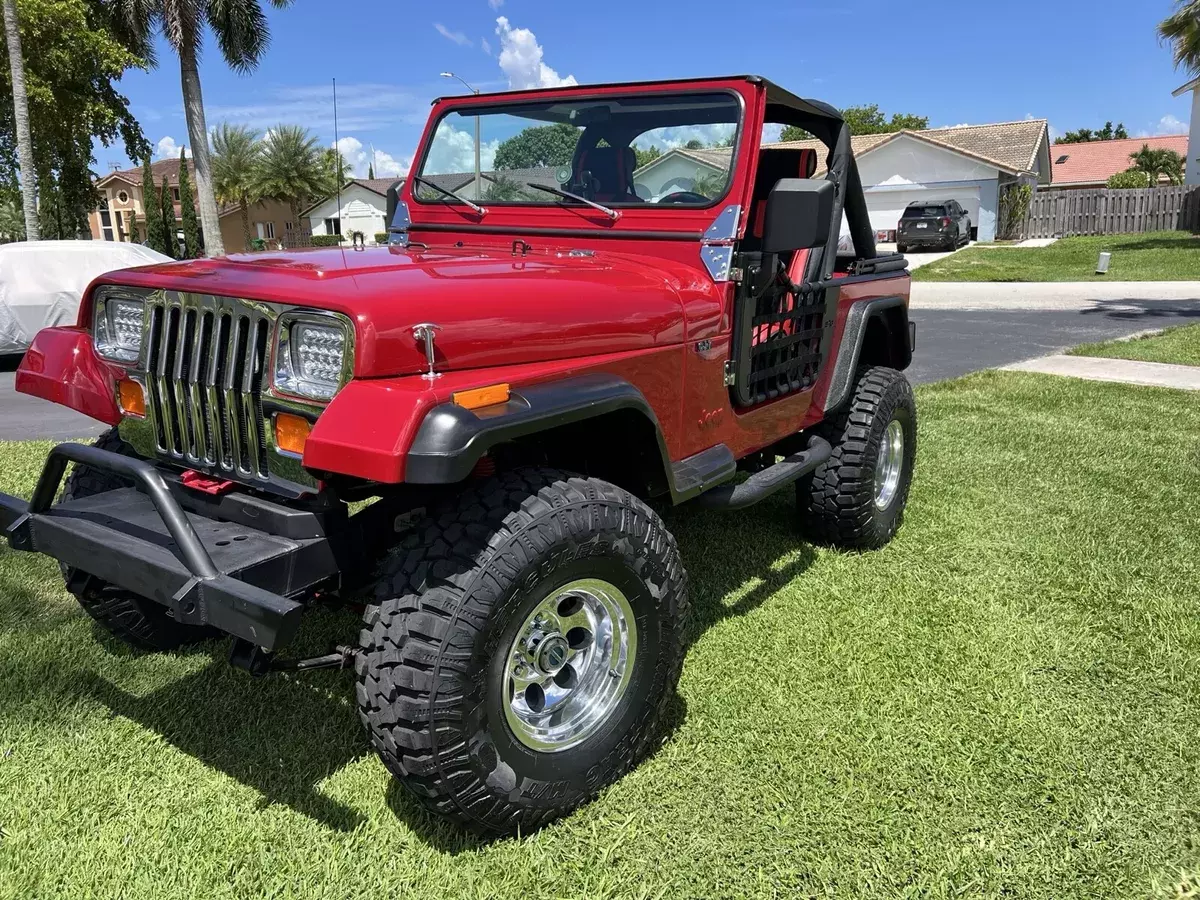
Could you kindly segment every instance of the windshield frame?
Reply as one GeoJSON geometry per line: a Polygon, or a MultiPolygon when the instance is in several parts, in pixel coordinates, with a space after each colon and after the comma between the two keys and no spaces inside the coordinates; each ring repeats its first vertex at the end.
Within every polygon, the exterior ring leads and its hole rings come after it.
{"type": "MultiPolygon", "coordinates": [[[[659,89],[620,95],[650,98],[684,97],[698,95],[726,94],[733,98],[737,106],[737,119],[730,147],[731,155],[723,192],[706,204],[666,204],[645,202],[611,201],[603,204],[621,211],[623,215],[639,211],[661,211],[670,210],[693,213],[712,209],[725,203],[734,189],[741,155],[747,115],[746,98],[738,91],[726,86],[690,87],[683,89],[659,89]]],[[[427,126],[427,137],[422,144],[419,160],[408,170],[418,178],[430,178],[424,169],[440,125],[451,114],[472,118],[472,108],[502,112],[503,106],[527,106],[540,102],[527,94],[509,99],[493,95],[477,98],[469,96],[458,97],[427,126]]],[[[560,199],[543,202],[524,200],[479,201],[488,207],[510,211],[525,209],[536,210],[577,210],[587,208],[584,204],[564,201],[560,199]]],[[[412,202],[421,207],[460,207],[448,199],[436,200],[422,200],[418,196],[413,177],[406,176],[404,187],[412,202]]],[[[612,98],[615,92],[601,88],[589,93],[585,88],[576,93],[572,91],[571,100],[585,102],[612,98]]],[[[461,203],[461,208],[470,212],[470,206],[461,203]]]]}

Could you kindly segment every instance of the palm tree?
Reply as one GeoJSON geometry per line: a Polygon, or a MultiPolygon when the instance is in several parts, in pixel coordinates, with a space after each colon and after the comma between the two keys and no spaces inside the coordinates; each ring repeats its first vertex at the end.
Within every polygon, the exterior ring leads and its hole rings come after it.
{"type": "Polygon", "coordinates": [[[254,190],[258,196],[288,203],[294,230],[299,228],[299,209],[302,201],[317,198],[329,192],[331,171],[327,164],[328,158],[318,145],[317,139],[301,126],[280,125],[268,132],[262,143],[262,153],[255,173],[254,190]]]}
{"type": "Polygon", "coordinates": [[[1151,187],[1158,186],[1161,176],[1166,176],[1171,184],[1183,184],[1185,160],[1179,153],[1168,149],[1152,149],[1145,143],[1140,150],[1129,156],[1133,164],[1132,169],[1145,173],[1151,187]]]}
{"type": "Polygon", "coordinates": [[[17,139],[23,212],[25,221],[25,230],[28,240],[38,240],[40,236],[37,203],[37,179],[34,167],[32,141],[30,131],[24,66],[15,0],[3,0],[3,11],[6,40],[11,69],[14,109],[14,121],[17,139]]]}
{"type": "Polygon", "coordinates": [[[1173,14],[1159,24],[1158,31],[1161,39],[1170,41],[1173,46],[1174,59],[1176,66],[1182,66],[1194,73],[1200,73],[1200,0],[1177,0],[1176,8],[1173,14]]]}
{"type": "MultiPolygon", "coordinates": [[[[239,74],[253,72],[269,42],[269,28],[259,0],[112,0],[126,32],[137,38],[132,50],[153,65],[153,31],[158,28],[179,56],[184,109],[195,169],[201,221],[208,255],[224,254],[213,184],[207,130],[197,63],[206,25],[211,29],[226,63],[239,74]]],[[[291,5],[292,0],[268,0],[273,7],[281,9],[291,5]]]]}
{"type": "Polygon", "coordinates": [[[254,188],[257,167],[261,157],[262,147],[257,132],[246,126],[233,126],[223,123],[213,134],[213,182],[216,199],[225,204],[235,204],[239,206],[244,238],[245,249],[250,249],[252,237],[248,212],[249,206],[258,200],[254,188]]]}

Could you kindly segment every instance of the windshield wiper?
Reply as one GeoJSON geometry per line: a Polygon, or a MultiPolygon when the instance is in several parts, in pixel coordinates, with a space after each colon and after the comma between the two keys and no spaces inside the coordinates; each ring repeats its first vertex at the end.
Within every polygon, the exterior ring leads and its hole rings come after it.
{"type": "Polygon", "coordinates": [[[458,200],[466,205],[482,217],[486,215],[489,210],[463,197],[452,191],[442,187],[420,176],[413,176],[414,181],[429,187],[446,197],[458,200]]]}
{"type": "Polygon", "coordinates": [[[615,221],[620,218],[620,212],[576,194],[553,187],[532,182],[526,182],[527,186],[531,188],[583,203],[605,214],[615,221]]]}

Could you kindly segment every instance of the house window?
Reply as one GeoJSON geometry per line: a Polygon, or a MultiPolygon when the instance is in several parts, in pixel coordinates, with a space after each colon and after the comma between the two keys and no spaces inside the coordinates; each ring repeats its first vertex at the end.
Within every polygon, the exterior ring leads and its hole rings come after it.
{"type": "Polygon", "coordinates": [[[275,233],[274,222],[269,221],[267,222],[256,222],[257,237],[261,239],[275,239],[275,233]]]}
{"type": "Polygon", "coordinates": [[[129,197],[126,191],[123,190],[118,193],[117,198],[120,203],[124,204],[128,203],[129,197]]]}
{"type": "Polygon", "coordinates": [[[331,235],[341,235],[341,228],[340,217],[324,218],[324,225],[326,234],[331,235]]]}
{"type": "Polygon", "coordinates": [[[291,231],[293,227],[292,221],[288,220],[284,224],[285,231],[291,231]]]}
{"type": "Polygon", "coordinates": [[[101,205],[99,210],[102,229],[103,239],[107,241],[114,241],[114,236],[111,216],[106,203],[101,205]]]}
{"type": "Polygon", "coordinates": [[[180,202],[180,192],[178,187],[174,187],[176,188],[172,188],[172,195],[173,199],[176,203],[180,202]]]}

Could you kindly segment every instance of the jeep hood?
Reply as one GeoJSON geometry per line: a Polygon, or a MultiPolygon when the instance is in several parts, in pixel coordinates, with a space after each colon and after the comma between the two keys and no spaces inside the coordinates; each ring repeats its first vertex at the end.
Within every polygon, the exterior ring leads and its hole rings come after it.
{"type": "Polygon", "coordinates": [[[101,277],[93,284],[117,284],[289,304],[339,312],[355,323],[355,377],[374,377],[426,371],[424,346],[413,337],[413,327],[421,323],[435,323],[437,369],[454,370],[644,350],[684,340],[682,306],[676,289],[683,273],[664,260],[598,251],[593,256],[550,249],[521,255],[504,250],[456,249],[411,251],[394,246],[355,251],[337,248],[279,253],[256,253],[122,270],[101,277]]]}

